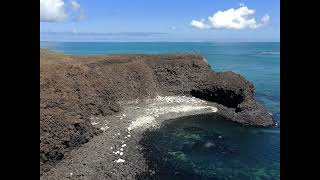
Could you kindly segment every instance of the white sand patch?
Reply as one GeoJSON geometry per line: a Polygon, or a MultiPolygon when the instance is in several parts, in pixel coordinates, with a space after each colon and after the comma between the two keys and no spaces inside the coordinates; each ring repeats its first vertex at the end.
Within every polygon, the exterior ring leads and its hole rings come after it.
{"type": "Polygon", "coordinates": [[[180,113],[181,112],[188,112],[198,110],[209,108],[212,109],[212,107],[208,106],[195,106],[187,105],[183,105],[181,106],[173,107],[169,109],[170,108],[166,108],[160,109],[159,115],[160,114],[162,114],[170,112],[180,113]]]}
{"type": "Polygon", "coordinates": [[[146,110],[146,114],[149,116],[159,117],[161,115],[169,113],[182,113],[201,110],[208,109],[210,109],[212,113],[213,112],[217,112],[217,108],[216,107],[201,105],[178,105],[176,106],[164,106],[152,107],[146,110]]]}
{"type": "Polygon", "coordinates": [[[103,127],[100,127],[101,130],[105,131],[110,128],[107,126],[103,127]]]}
{"type": "Polygon", "coordinates": [[[212,111],[213,112],[217,112],[218,111],[217,107],[211,107],[212,111]]]}
{"type": "Polygon", "coordinates": [[[155,102],[159,102],[170,103],[168,104],[173,103],[205,103],[206,101],[192,97],[180,96],[167,96],[161,97],[163,96],[157,96],[154,100],[155,102]]]}
{"type": "Polygon", "coordinates": [[[163,96],[158,96],[154,99],[149,99],[145,101],[148,103],[147,108],[146,106],[145,111],[141,112],[141,116],[140,116],[133,121],[128,128],[129,132],[133,129],[140,127],[146,127],[150,125],[156,125],[155,117],[156,119],[162,115],[170,113],[183,113],[202,110],[208,110],[211,112],[217,112],[218,110],[217,108],[212,106],[208,106],[207,101],[192,97],[180,96],[169,96],[161,97],[163,96]]]}
{"type": "Polygon", "coordinates": [[[125,162],[125,160],[120,158],[119,159],[114,161],[114,162],[119,163],[125,162]]]}
{"type": "Polygon", "coordinates": [[[144,117],[140,117],[136,119],[136,120],[132,122],[130,126],[128,128],[129,131],[135,128],[141,127],[147,124],[152,124],[150,123],[154,122],[155,118],[151,116],[146,116],[144,117]]]}
{"type": "Polygon", "coordinates": [[[120,156],[124,155],[123,154],[123,152],[120,152],[120,156]]]}
{"type": "Polygon", "coordinates": [[[120,151],[114,151],[116,152],[112,152],[115,154],[120,154],[120,151]]]}
{"type": "Polygon", "coordinates": [[[122,147],[125,147],[126,145],[127,144],[123,144],[122,147]]]}

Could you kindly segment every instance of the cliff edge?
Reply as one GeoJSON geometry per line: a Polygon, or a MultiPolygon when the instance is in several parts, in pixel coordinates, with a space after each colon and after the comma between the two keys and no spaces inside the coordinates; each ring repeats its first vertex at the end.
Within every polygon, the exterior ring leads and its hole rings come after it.
{"type": "Polygon", "coordinates": [[[220,104],[218,113],[227,119],[244,125],[268,127],[274,125],[274,121],[263,106],[255,100],[254,91],[254,86],[241,75],[231,72],[214,72],[201,54],[172,54],[150,55],[137,54],[133,55],[70,55],[54,52],[44,49],[40,49],[40,165],[40,175],[49,170],[66,155],[69,151],[82,145],[101,132],[90,123],[90,116],[107,116],[122,110],[117,102],[149,98],[159,96],[191,96],[220,104]]]}

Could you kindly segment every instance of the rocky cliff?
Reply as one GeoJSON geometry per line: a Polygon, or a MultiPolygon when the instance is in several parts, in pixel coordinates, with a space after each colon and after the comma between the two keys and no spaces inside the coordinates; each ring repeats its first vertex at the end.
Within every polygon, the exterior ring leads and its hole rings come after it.
{"type": "Polygon", "coordinates": [[[71,150],[87,142],[94,136],[102,132],[92,126],[89,120],[91,116],[101,115],[106,116],[122,110],[117,102],[138,99],[151,98],[156,96],[181,95],[196,97],[219,104],[219,114],[223,115],[226,119],[246,125],[257,126],[272,126],[274,122],[263,106],[255,100],[253,85],[240,75],[232,72],[214,72],[203,56],[194,54],[173,54],[151,55],[67,55],[40,49],[40,94],[41,98],[40,103],[40,168],[41,174],[47,171],[65,156],[71,150]]]}

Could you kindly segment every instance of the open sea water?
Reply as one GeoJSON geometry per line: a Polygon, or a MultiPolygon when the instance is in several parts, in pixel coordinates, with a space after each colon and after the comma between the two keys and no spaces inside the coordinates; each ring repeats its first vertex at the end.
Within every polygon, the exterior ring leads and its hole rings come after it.
{"type": "MultiPolygon", "coordinates": [[[[151,178],[169,179],[280,179],[280,42],[238,42],[234,43],[210,42],[46,42],[42,41],[39,46],[68,54],[141,54],[176,53],[189,52],[200,53],[207,59],[213,70],[218,71],[233,71],[242,75],[253,83],[256,89],[256,99],[267,108],[278,124],[278,127],[270,128],[255,128],[243,127],[233,123],[221,121],[219,117],[205,115],[201,116],[181,118],[176,120],[164,123],[161,128],[153,132],[149,132],[148,136],[152,137],[141,143],[154,153],[145,154],[151,165],[155,165],[155,173],[151,178]]],[[[144,175],[140,177],[150,178],[144,175]]]]}

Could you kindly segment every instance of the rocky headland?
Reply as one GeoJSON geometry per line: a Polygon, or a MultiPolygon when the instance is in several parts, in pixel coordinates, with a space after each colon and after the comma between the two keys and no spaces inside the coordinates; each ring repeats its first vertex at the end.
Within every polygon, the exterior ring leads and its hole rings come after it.
{"type": "Polygon", "coordinates": [[[274,121],[266,109],[255,100],[254,86],[241,75],[231,72],[215,72],[201,55],[196,54],[126,55],[68,55],[51,51],[44,49],[40,49],[40,174],[42,179],[139,179],[138,174],[149,170],[143,156],[140,152],[141,148],[139,142],[145,129],[156,127],[163,121],[180,117],[207,113],[243,125],[267,127],[274,125],[274,121]]]}

